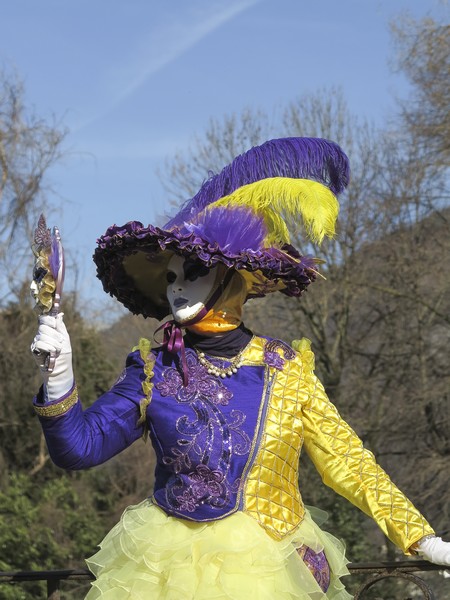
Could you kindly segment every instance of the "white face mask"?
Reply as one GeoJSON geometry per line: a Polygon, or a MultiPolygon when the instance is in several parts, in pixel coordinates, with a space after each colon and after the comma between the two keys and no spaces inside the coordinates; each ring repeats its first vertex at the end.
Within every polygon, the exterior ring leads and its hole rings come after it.
{"type": "Polygon", "coordinates": [[[181,324],[193,318],[204,308],[205,304],[213,289],[216,275],[215,269],[209,269],[201,264],[190,259],[185,259],[175,254],[169,261],[166,275],[168,284],[167,289],[167,296],[172,312],[174,319],[181,324]]]}

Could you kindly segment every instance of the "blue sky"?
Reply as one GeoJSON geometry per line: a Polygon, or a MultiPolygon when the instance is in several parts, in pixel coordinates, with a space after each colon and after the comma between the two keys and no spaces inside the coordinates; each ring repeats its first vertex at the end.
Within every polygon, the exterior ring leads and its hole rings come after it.
{"type": "Polygon", "coordinates": [[[272,111],[303,94],[336,84],[341,87],[352,111],[381,125],[395,109],[395,96],[405,96],[408,92],[403,76],[393,72],[388,62],[394,53],[388,23],[407,9],[417,18],[428,14],[439,17],[448,13],[448,3],[436,0],[33,0],[3,0],[0,24],[0,65],[16,69],[26,86],[26,101],[42,117],[56,116],[69,130],[66,160],[51,172],[52,202],[61,208],[58,223],[71,256],[79,264],[77,283],[83,296],[101,298],[102,291],[90,259],[98,236],[111,224],[141,219],[145,224],[160,221],[167,199],[156,172],[173,153],[187,148],[195,135],[201,135],[211,117],[219,117],[251,107],[272,111]]]}

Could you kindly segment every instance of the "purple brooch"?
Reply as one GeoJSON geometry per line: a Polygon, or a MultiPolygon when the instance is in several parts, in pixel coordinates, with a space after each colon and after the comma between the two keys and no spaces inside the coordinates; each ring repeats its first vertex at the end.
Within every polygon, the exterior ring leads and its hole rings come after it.
{"type": "Polygon", "coordinates": [[[285,364],[285,360],[292,360],[295,356],[295,352],[284,342],[280,340],[271,340],[265,344],[264,351],[264,362],[270,367],[272,367],[278,370],[282,370],[285,364]],[[283,351],[284,359],[278,351],[279,350],[283,351]]]}

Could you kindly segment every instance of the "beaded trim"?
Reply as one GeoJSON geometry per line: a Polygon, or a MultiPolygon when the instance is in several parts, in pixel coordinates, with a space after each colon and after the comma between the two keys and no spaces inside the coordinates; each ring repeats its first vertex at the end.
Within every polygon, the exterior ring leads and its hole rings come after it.
{"type": "Polygon", "coordinates": [[[216,365],[209,361],[206,357],[204,352],[197,352],[199,361],[202,365],[206,367],[208,373],[216,376],[220,376],[221,378],[225,378],[235,374],[242,364],[240,355],[231,360],[229,366],[224,368],[216,365]]]}
{"type": "Polygon", "coordinates": [[[42,417],[54,417],[62,415],[65,413],[77,403],[78,399],[78,391],[76,385],[70,395],[63,400],[55,404],[49,405],[41,405],[43,406],[34,405],[34,408],[37,414],[42,417]]]}
{"type": "Polygon", "coordinates": [[[201,351],[196,348],[194,348],[197,354],[199,362],[206,368],[208,373],[218,377],[224,378],[229,377],[236,373],[241,366],[243,365],[244,361],[243,355],[255,337],[253,335],[248,343],[234,358],[216,357],[212,356],[213,361],[228,362],[228,366],[219,366],[213,362],[206,358],[205,352],[201,351]]]}

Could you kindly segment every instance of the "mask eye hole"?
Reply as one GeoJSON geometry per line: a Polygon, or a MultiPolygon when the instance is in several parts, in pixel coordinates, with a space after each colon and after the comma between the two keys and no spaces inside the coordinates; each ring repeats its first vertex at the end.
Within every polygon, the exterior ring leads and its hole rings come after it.
{"type": "Polygon", "coordinates": [[[210,269],[201,263],[189,261],[186,261],[184,268],[184,274],[185,280],[192,282],[201,277],[208,275],[210,269]]]}
{"type": "Polygon", "coordinates": [[[170,284],[175,282],[177,278],[177,275],[172,271],[168,271],[166,275],[166,282],[170,284]]]}

